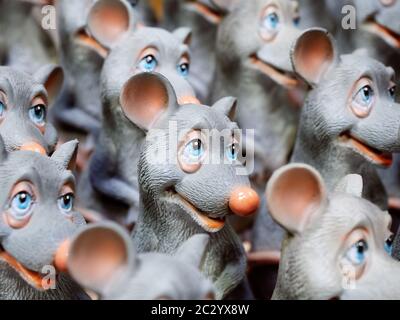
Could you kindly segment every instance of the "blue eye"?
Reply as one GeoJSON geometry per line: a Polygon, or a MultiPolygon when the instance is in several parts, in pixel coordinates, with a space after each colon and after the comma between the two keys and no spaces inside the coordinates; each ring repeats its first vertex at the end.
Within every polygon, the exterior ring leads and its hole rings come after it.
{"type": "Polygon", "coordinates": [[[146,72],[149,72],[154,71],[158,64],[157,59],[152,55],[147,55],[140,61],[139,65],[140,69],[146,72]]]}
{"type": "Polygon", "coordinates": [[[355,99],[357,103],[363,106],[368,106],[373,102],[374,96],[374,92],[372,88],[368,85],[366,85],[360,89],[357,93],[355,99]]]}
{"type": "Polygon", "coordinates": [[[204,149],[202,141],[199,139],[194,139],[190,141],[186,144],[186,145],[183,153],[187,160],[188,158],[189,162],[198,162],[200,159],[204,154],[204,149]]]}
{"type": "Polygon", "coordinates": [[[263,23],[264,27],[271,31],[274,31],[278,29],[280,20],[278,14],[275,12],[271,12],[264,17],[263,23]]]}
{"type": "Polygon", "coordinates": [[[393,101],[395,100],[396,86],[394,86],[389,89],[389,94],[393,101]]]}
{"type": "Polygon", "coordinates": [[[392,234],[385,242],[384,247],[386,252],[390,255],[392,254],[393,247],[394,235],[392,234]]]}
{"type": "Polygon", "coordinates": [[[74,197],[73,193],[69,193],[62,196],[58,199],[58,205],[61,211],[62,211],[65,213],[67,213],[71,211],[73,207],[74,203],[74,197]]]}
{"type": "Polygon", "coordinates": [[[350,247],[345,256],[346,259],[352,264],[358,266],[364,263],[366,258],[366,254],[368,250],[368,245],[366,241],[364,240],[359,240],[359,241],[350,247]]]}
{"type": "Polygon", "coordinates": [[[29,211],[31,207],[33,202],[32,200],[32,196],[28,193],[24,191],[21,191],[12,198],[11,207],[13,214],[17,219],[25,217],[29,211]]]}
{"type": "Polygon", "coordinates": [[[227,158],[231,161],[236,161],[238,156],[239,146],[237,143],[231,143],[226,149],[226,154],[227,158]]]}
{"type": "Polygon", "coordinates": [[[1,118],[4,114],[6,108],[4,103],[0,101],[0,116],[1,118]]]}
{"type": "Polygon", "coordinates": [[[297,18],[296,16],[293,20],[294,25],[297,27],[298,27],[300,23],[300,19],[301,20],[299,16],[297,18]]]}
{"type": "Polygon", "coordinates": [[[32,122],[33,121],[35,124],[40,125],[44,125],[46,120],[46,108],[43,104],[39,104],[35,106],[34,106],[29,109],[29,116],[32,122]]]}
{"type": "Polygon", "coordinates": [[[179,65],[178,66],[178,73],[184,77],[187,77],[189,73],[189,64],[187,63],[183,63],[179,65]]]}

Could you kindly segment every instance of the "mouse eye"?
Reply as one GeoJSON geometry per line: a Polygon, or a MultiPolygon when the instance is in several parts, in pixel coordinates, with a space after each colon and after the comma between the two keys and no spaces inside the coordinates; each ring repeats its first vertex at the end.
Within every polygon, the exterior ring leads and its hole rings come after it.
{"type": "Polygon", "coordinates": [[[189,72],[189,63],[183,63],[178,66],[178,72],[181,76],[186,77],[188,76],[189,72]]]}
{"type": "Polygon", "coordinates": [[[389,94],[392,100],[394,101],[395,99],[396,90],[396,86],[394,85],[388,90],[389,92],[389,94]]]}
{"type": "Polygon", "coordinates": [[[158,62],[154,55],[150,54],[148,55],[146,55],[139,63],[139,67],[142,71],[149,72],[154,71],[156,68],[158,64],[158,62]]]}
{"type": "Polygon", "coordinates": [[[384,247],[386,252],[390,255],[392,254],[394,238],[394,235],[392,234],[385,240],[384,247]]]}
{"type": "Polygon", "coordinates": [[[206,147],[204,141],[205,141],[200,131],[195,130],[190,132],[187,136],[179,150],[178,154],[178,158],[180,166],[185,172],[192,173],[198,170],[201,166],[206,153],[206,147]]]}
{"type": "Polygon", "coordinates": [[[300,16],[296,16],[298,17],[293,18],[293,22],[296,27],[298,27],[300,24],[301,19],[300,16]]]}
{"type": "Polygon", "coordinates": [[[74,203],[74,194],[71,192],[70,192],[58,198],[58,206],[61,211],[66,214],[69,215],[69,214],[72,210],[74,203]]]}
{"type": "Polygon", "coordinates": [[[368,245],[366,241],[362,239],[353,244],[348,250],[345,255],[345,259],[353,265],[355,266],[359,266],[365,263],[368,249],[368,245]]]}
{"type": "Polygon", "coordinates": [[[356,116],[361,118],[366,117],[369,115],[375,102],[375,93],[372,87],[372,84],[370,80],[366,78],[362,78],[357,82],[351,103],[351,107],[352,111],[356,116]]]}
{"type": "Polygon", "coordinates": [[[10,207],[13,218],[20,220],[24,219],[27,215],[29,215],[33,202],[32,195],[30,194],[26,191],[21,191],[18,193],[12,198],[10,207]]]}
{"type": "Polygon", "coordinates": [[[42,126],[45,124],[46,118],[46,109],[45,105],[41,104],[39,104],[34,106],[29,109],[29,116],[31,120],[32,121],[36,124],[40,126],[42,126]]]}
{"type": "Polygon", "coordinates": [[[261,36],[266,40],[272,40],[275,36],[279,30],[281,22],[280,20],[281,20],[278,9],[275,5],[272,5],[267,7],[264,11],[264,13],[261,19],[260,25],[261,31],[261,36]]]}
{"type": "Polygon", "coordinates": [[[226,154],[227,158],[231,161],[236,161],[238,158],[239,148],[239,144],[236,142],[233,143],[227,146],[226,150],[226,154]]]}
{"type": "Polygon", "coordinates": [[[201,139],[196,138],[188,142],[184,150],[184,155],[189,162],[198,162],[201,157],[203,156],[204,152],[203,141],[202,143],[201,139]]]}

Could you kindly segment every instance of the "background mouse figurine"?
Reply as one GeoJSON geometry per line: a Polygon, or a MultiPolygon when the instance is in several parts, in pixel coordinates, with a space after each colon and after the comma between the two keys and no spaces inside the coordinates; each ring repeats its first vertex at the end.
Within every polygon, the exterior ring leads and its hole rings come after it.
{"type": "Polygon", "coordinates": [[[61,68],[53,65],[45,65],[32,76],[26,73],[11,67],[0,67],[0,134],[3,138],[7,150],[12,151],[20,149],[31,150],[37,151],[44,154],[51,154],[54,150],[57,143],[57,133],[52,124],[47,121],[47,111],[54,101],[63,83],[63,72],[61,68]]]}
{"type": "Polygon", "coordinates": [[[40,22],[36,20],[33,11],[35,7],[33,2],[18,0],[0,0],[0,65],[5,65],[13,67],[25,72],[32,73],[44,65],[57,62],[56,48],[48,32],[41,27],[40,22]]]}
{"type": "Polygon", "coordinates": [[[121,105],[126,117],[143,129],[143,133],[148,132],[140,156],[138,171],[141,201],[143,207],[134,230],[134,238],[139,252],[149,252],[153,251],[171,254],[191,236],[200,233],[209,233],[210,243],[201,267],[202,272],[213,281],[217,293],[216,298],[220,299],[225,297],[242,282],[245,276],[246,258],[242,245],[226,217],[230,212],[242,216],[248,216],[257,210],[259,202],[258,194],[250,188],[246,169],[240,161],[240,139],[237,126],[232,120],[236,104],[236,99],[229,97],[219,100],[211,107],[198,104],[179,105],[173,87],[166,78],[156,74],[142,73],[131,78],[125,86],[121,94],[121,105]],[[171,125],[176,126],[177,138],[171,132],[171,125]],[[148,95],[153,97],[150,101],[148,95]]]}
{"type": "Polygon", "coordinates": [[[133,28],[134,24],[132,10],[128,10],[127,6],[117,5],[121,1],[98,1],[93,7],[89,17],[90,34],[110,50],[103,67],[101,82],[102,88],[103,112],[103,120],[102,129],[93,154],[87,170],[81,178],[79,186],[79,193],[85,208],[94,211],[124,224],[132,224],[136,219],[139,207],[139,195],[137,183],[137,163],[140,151],[145,135],[141,129],[130,121],[122,112],[120,97],[122,88],[132,75],[143,72],[156,71],[166,76],[172,84],[179,98],[180,103],[188,103],[197,100],[191,87],[186,78],[189,71],[189,51],[187,43],[191,32],[186,28],[181,28],[171,33],[163,29],[143,27],[133,28]],[[103,24],[103,14],[109,13],[110,7],[114,10],[119,10],[121,28],[108,30],[108,24],[103,24]]]}
{"type": "Polygon", "coordinates": [[[65,269],[66,263],[64,242],[68,240],[85,222],[81,214],[74,210],[74,178],[71,172],[77,150],[77,141],[71,141],[60,146],[51,157],[30,151],[17,151],[9,153],[6,149],[4,142],[0,139],[0,203],[2,209],[0,223],[0,299],[88,299],[87,294],[69,277],[60,271],[65,269]],[[52,270],[53,265],[57,271],[54,279],[47,279],[43,278],[52,270]],[[52,289],[49,280],[54,281],[55,289],[52,289]]]}
{"type": "Polygon", "coordinates": [[[392,153],[400,150],[399,130],[400,116],[400,106],[394,100],[395,95],[394,70],[369,57],[364,50],[358,50],[351,54],[337,57],[334,44],[329,35],[321,31],[316,31],[299,38],[292,52],[293,65],[296,72],[309,82],[313,88],[308,95],[303,107],[297,140],[291,162],[303,162],[311,165],[319,171],[330,188],[336,185],[340,178],[350,173],[360,174],[367,181],[363,190],[363,196],[383,209],[387,208],[387,196],[376,171],[376,167],[388,167],[392,161],[392,153]],[[311,62],[310,58],[315,47],[324,52],[326,59],[322,54],[320,60],[311,62]]]}
{"type": "Polygon", "coordinates": [[[310,165],[293,163],[278,169],[272,176],[267,186],[266,194],[270,212],[273,217],[287,232],[282,249],[278,280],[272,299],[399,299],[400,295],[398,271],[400,264],[390,256],[393,244],[393,236],[390,231],[391,218],[388,212],[382,210],[372,203],[362,198],[363,178],[357,174],[346,175],[339,183],[334,191],[330,191],[320,174],[310,165]]]}
{"type": "Polygon", "coordinates": [[[173,256],[157,253],[149,253],[137,254],[130,236],[125,229],[112,222],[92,223],[77,233],[71,241],[68,257],[68,271],[81,285],[99,293],[101,299],[110,300],[153,300],[157,299],[180,300],[193,300],[214,299],[215,293],[211,281],[205,278],[199,270],[202,258],[205,253],[209,238],[206,234],[194,235],[181,245],[173,256]]]}
{"type": "Polygon", "coordinates": [[[298,117],[298,109],[299,103],[293,101],[294,93],[299,88],[299,81],[295,79],[290,61],[289,51],[294,41],[303,32],[297,27],[299,20],[299,7],[297,1],[287,0],[273,1],[267,0],[243,1],[219,0],[220,7],[229,11],[220,24],[218,29],[216,50],[217,62],[212,97],[214,102],[218,98],[228,95],[234,95],[238,97],[239,110],[237,116],[238,125],[243,129],[254,129],[255,141],[254,151],[255,155],[255,169],[250,179],[261,195],[267,180],[272,171],[287,162],[294,143],[298,117]]]}

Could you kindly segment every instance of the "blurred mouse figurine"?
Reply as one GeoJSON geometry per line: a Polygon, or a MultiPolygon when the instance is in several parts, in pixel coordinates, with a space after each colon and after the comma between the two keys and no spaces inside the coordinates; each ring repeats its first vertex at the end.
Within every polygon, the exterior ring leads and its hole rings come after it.
{"type": "Polygon", "coordinates": [[[193,300],[214,299],[215,293],[211,281],[205,278],[199,270],[200,265],[208,244],[209,236],[205,234],[194,235],[181,245],[173,256],[153,252],[137,254],[130,236],[124,228],[112,222],[92,223],[77,233],[71,242],[68,257],[68,271],[81,285],[100,294],[100,299],[137,300],[153,300],[157,299],[180,300],[193,300]]]}
{"type": "Polygon", "coordinates": [[[276,170],[268,183],[266,193],[270,212],[273,218],[288,232],[282,246],[282,251],[277,284],[272,299],[400,299],[400,279],[397,275],[400,269],[400,264],[390,256],[393,245],[393,236],[390,231],[391,218],[389,214],[370,202],[362,198],[363,180],[359,174],[346,175],[331,192],[320,174],[310,165],[293,163],[276,170]]]}
{"type": "Polygon", "coordinates": [[[272,171],[287,162],[294,143],[300,107],[302,100],[294,102],[295,93],[299,90],[300,82],[296,79],[291,65],[289,52],[294,41],[302,32],[297,26],[299,22],[299,6],[297,1],[289,0],[272,1],[268,0],[243,1],[239,0],[213,0],[228,12],[219,25],[216,46],[216,72],[212,97],[214,101],[219,98],[228,95],[234,95],[238,97],[238,104],[237,123],[243,129],[254,129],[254,139],[255,169],[251,178],[252,182],[257,188],[261,194],[267,180],[272,171]]]}
{"type": "MultiPolygon", "coordinates": [[[[171,33],[159,28],[139,27],[135,28],[135,22],[132,10],[121,0],[101,0],[96,2],[88,16],[88,26],[93,38],[110,50],[104,64],[101,78],[103,111],[103,119],[102,128],[93,154],[87,170],[81,178],[79,186],[79,193],[85,208],[125,224],[132,224],[136,219],[139,208],[139,195],[137,181],[137,163],[140,151],[145,135],[141,129],[123,114],[120,97],[123,86],[127,83],[132,75],[144,72],[156,71],[167,77],[172,84],[181,104],[197,101],[192,88],[187,81],[190,63],[188,44],[191,32],[186,28],[180,28],[171,33]],[[119,25],[112,28],[105,20],[113,10],[119,18],[119,25]]],[[[147,99],[152,100],[150,95],[147,99]]]]}
{"type": "Polygon", "coordinates": [[[134,230],[134,238],[139,252],[156,252],[172,253],[193,234],[206,233],[210,234],[210,242],[201,267],[202,272],[213,281],[217,292],[216,299],[226,298],[237,286],[239,291],[244,287],[238,287],[245,277],[246,257],[241,243],[226,217],[231,213],[241,216],[249,216],[257,210],[259,203],[258,194],[250,188],[246,169],[241,161],[241,138],[236,123],[232,122],[237,101],[230,97],[222,98],[211,107],[198,104],[179,105],[171,83],[163,75],[144,73],[131,77],[121,93],[122,110],[127,118],[142,128],[146,138],[140,154],[138,172],[141,202],[143,207],[134,230]],[[176,127],[177,138],[173,133],[176,127]]]}
{"type": "Polygon", "coordinates": [[[73,167],[77,150],[77,141],[70,141],[60,146],[51,157],[30,151],[17,151],[9,153],[6,149],[4,142],[0,138],[0,186],[2,191],[0,195],[0,203],[2,208],[0,223],[0,299],[88,299],[87,295],[72,279],[63,272],[66,268],[65,243],[85,222],[81,214],[74,210],[74,178],[71,172],[73,167]]]}
{"type": "Polygon", "coordinates": [[[11,151],[22,149],[36,151],[45,154],[51,154],[54,150],[57,143],[57,134],[56,130],[52,124],[48,122],[47,115],[49,108],[53,103],[57,96],[63,82],[63,72],[60,67],[53,65],[46,65],[42,67],[33,75],[28,74],[11,67],[0,67],[0,134],[3,138],[7,151],[11,151]]]}
{"type": "Polygon", "coordinates": [[[337,56],[334,44],[328,34],[316,31],[299,38],[292,52],[292,60],[295,71],[309,82],[313,88],[308,95],[302,110],[300,125],[296,143],[291,162],[302,162],[312,165],[320,172],[329,188],[334,187],[342,176],[352,173],[360,174],[366,182],[363,189],[363,196],[383,209],[387,208],[387,199],[386,194],[376,170],[377,167],[389,167],[392,162],[392,153],[400,151],[399,127],[400,119],[400,105],[394,102],[395,93],[394,70],[369,57],[365,50],[361,49],[347,55],[337,56]],[[325,58],[311,61],[315,48],[325,52],[325,58]]]}

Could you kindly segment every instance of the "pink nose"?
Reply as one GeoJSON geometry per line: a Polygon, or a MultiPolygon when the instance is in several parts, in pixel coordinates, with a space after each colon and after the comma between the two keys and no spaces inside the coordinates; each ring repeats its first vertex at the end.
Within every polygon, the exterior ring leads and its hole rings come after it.
{"type": "Polygon", "coordinates": [[[260,201],[258,194],[251,188],[246,186],[242,186],[234,189],[230,196],[229,202],[229,206],[233,213],[240,216],[248,216],[254,213],[258,209],[260,201]]]}

